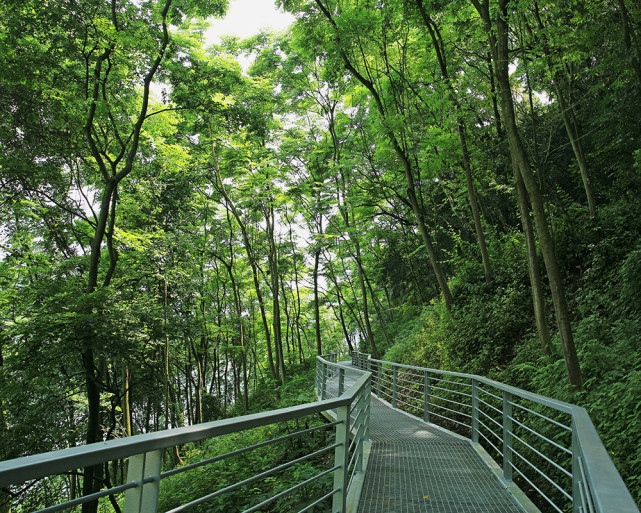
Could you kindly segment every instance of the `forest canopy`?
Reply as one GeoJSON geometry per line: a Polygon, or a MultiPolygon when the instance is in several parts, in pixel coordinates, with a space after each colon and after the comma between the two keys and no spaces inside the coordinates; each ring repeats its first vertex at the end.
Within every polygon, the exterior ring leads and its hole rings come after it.
{"type": "MultiPolygon", "coordinates": [[[[225,15],[227,0],[11,0],[0,3],[0,303],[0,460],[219,418],[249,410],[251,397],[258,388],[283,386],[292,368],[318,353],[356,349],[398,362],[486,375],[523,388],[585,406],[637,502],[641,502],[641,201],[641,4],[627,0],[279,0],[279,6],[297,17],[288,31],[204,43],[208,20],[225,15]]],[[[93,488],[91,475],[84,480],[85,493],[93,488]]]]}

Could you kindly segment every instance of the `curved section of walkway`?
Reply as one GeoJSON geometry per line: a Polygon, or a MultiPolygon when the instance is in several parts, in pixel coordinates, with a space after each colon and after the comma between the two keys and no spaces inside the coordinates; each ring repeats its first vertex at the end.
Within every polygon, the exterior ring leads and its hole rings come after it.
{"type": "MultiPolygon", "coordinates": [[[[522,513],[526,511],[478,453],[470,441],[408,415],[372,395],[370,410],[370,430],[371,450],[357,513],[522,513]]],[[[344,382],[345,389],[360,375],[360,371],[352,370],[350,362],[339,362],[346,367],[344,382]]],[[[327,381],[327,391],[330,396],[338,395],[338,378],[334,376],[327,381]]]]}
{"type": "Polygon", "coordinates": [[[371,400],[370,435],[372,446],[363,489],[358,509],[358,513],[523,513],[523,509],[482,459],[469,441],[455,436],[394,409],[373,396],[371,400]]]}

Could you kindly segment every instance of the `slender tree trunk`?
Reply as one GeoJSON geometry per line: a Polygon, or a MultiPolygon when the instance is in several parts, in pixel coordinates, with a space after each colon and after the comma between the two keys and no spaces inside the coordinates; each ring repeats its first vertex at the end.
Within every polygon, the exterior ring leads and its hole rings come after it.
{"type": "MultiPolygon", "coordinates": [[[[557,99],[562,120],[572,147],[579,169],[588,204],[588,209],[591,217],[595,218],[597,214],[596,205],[589,174],[581,136],[576,119],[573,106],[567,102],[561,87],[561,80],[555,71],[551,59],[551,52],[547,40],[543,40],[545,59],[550,75],[555,95],[557,99]]],[[[544,34],[546,28],[540,15],[538,7],[538,3],[534,2],[535,17],[539,28],[539,33],[544,34]]]]}
{"type": "Polygon", "coordinates": [[[122,408],[123,412],[123,417],[126,434],[126,436],[133,436],[132,423],[131,394],[129,377],[130,373],[128,366],[125,366],[123,370],[123,404],[122,408]]]}
{"type": "Polygon", "coordinates": [[[582,389],[582,381],[579,363],[574,344],[568,307],[558,262],[548,224],[547,217],[538,185],[530,167],[527,155],[524,148],[516,121],[508,70],[509,61],[508,50],[508,0],[499,0],[499,12],[496,19],[496,31],[492,30],[490,14],[486,3],[482,7],[478,0],[472,0],[485,24],[493,56],[497,82],[501,100],[501,110],[509,144],[515,176],[520,176],[525,184],[534,216],[535,223],[551,289],[566,367],[570,384],[577,389],[582,389]]]}
{"type": "Polygon", "coordinates": [[[353,345],[352,344],[350,335],[345,322],[342,306],[340,294],[337,294],[338,308],[339,318],[342,328],[350,353],[354,351],[353,345]]]}
{"type": "Polygon", "coordinates": [[[478,243],[481,254],[481,259],[483,264],[485,280],[489,283],[492,279],[492,274],[490,261],[482,225],[476,190],[474,185],[471,162],[467,141],[467,131],[460,103],[450,78],[444,49],[438,28],[425,9],[422,0],[416,0],[418,6],[425,25],[430,35],[437,57],[443,78],[447,86],[450,100],[454,106],[456,112],[457,128],[462,154],[467,193],[470,205],[478,243]]]}
{"type": "Polygon", "coordinates": [[[278,254],[274,236],[274,211],[271,205],[265,214],[270,251],[268,253],[268,263],[270,270],[271,285],[270,286],[272,292],[273,310],[272,314],[273,318],[273,329],[275,350],[277,362],[280,372],[280,379],[281,383],[285,383],[286,372],[283,352],[282,339],[282,328],[281,324],[279,275],[278,254]]]}
{"type": "MultiPolygon", "coordinates": [[[[169,363],[169,341],[168,318],[168,286],[167,279],[163,277],[163,328],[165,337],[164,354],[164,369],[165,395],[165,429],[169,428],[170,419],[172,422],[172,428],[178,427],[178,421],[176,413],[176,397],[171,382],[169,363]]],[[[173,465],[176,465],[182,462],[179,452],[178,446],[174,446],[171,450],[173,465]]]]}
{"type": "MultiPolygon", "coordinates": [[[[299,352],[299,360],[301,364],[304,360],[304,357],[300,329],[301,305],[298,268],[296,258],[296,251],[292,249],[293,252],[292,257],[296,295],[295,296],[295,308],[294,323],[296,327],[296,335],[299,352]]],[[[290,244],[292,248],[294,248],[291,225],[290,223],[289,237],[290,235],[290,244]]]]}
{"type": "Polygon", "coordinates": [[[532,293],[532,297],[538,336],[540,341],[543,354],[547,356],[551,355],[551,344],[549,331],[546,318],[546,311],[544,299],[542,282],[539,269],[539,265],[535,239],[532,224],[526,189],[520,176],[515,172],[515,180],[519,210],[525,237],[528,262],[529,275],[532,293]]]}
{"type": "Polygon", "coordinates": [[[588,209],[591,217],[596,217],[597,213],[595,200],[590,180],[586,158],[584,152],[582,140],[577,125],[573,107],[567,105],[558,81],[554,80],[554,87],[559,105],[563,122],[579,167],[581,177],[588,204],[588,209]]]}
{"type": "Polygon", "coordinates": [[[498,101],[498,95],[496,89],[494,70],[492,62],[491,52],[488,52],[486,61],[488,65],[488,71],[490,82],[490,93],[494,115],[496,128],[497,132],[497,137],[502,141],[504,137],[504,133],[499,110],[498,101]]]}
{"type": "MultiPolygon", "coordinates": [[[[98,373],[98,369],[94,362],[94,356],[92,348],[88,347],[84,351],[82,356],[83,366],[85,370],[85,383],[88,407],[87,422],[87,432],[86,443],[88,444],[97,442],[102,440],[101,431],[100,390],[100,377],[98,373]]],[[[92,467],[86,467],[84,470],[83,487],[83,495],[88,495],[100,489],[101,483],[100,476],[101,468],[100,464],[92,467]]],[[[82,513],[97,513],[97,501],[94,503],[84,503],[82,509],[82,513]]]]}
{"type": "Polygon", "coordinates": [[[200,352],[200,348],[194,344],[192,348],[195,360],[197,373],[196,379],[197,379],[195,398],[195,423],[203,423],[203,414],[202,409],[203,405],[202,398],[202,392],[204,388],[204,372],[202,355],[200,352]]]}
{"type": "Polygon", "coordinates": [[[629,13],[625,4],[624,0],[617,0],[617,3],[622,26],[624,43],[629,55],[631,66],[634,70],[637,78],[639,88],[641,92],[641,47],[638,42],[634,47],[632,43],[633,35],[630,25],[629,13]]]}
{"type": "Polygon", "coordinates": [[[235,205],[226,191],[217,161],[211,126],[210,127],[210,136],[212,139],[212,157],[214,161],[215,172],[219,187],[228,207],[228,212],[231,212],[239,225],[243,238],[244,246],[252,271],[254,286],[259,306],[266,339],[266,345],[268,352],[268,361],[272,377],[279,381],[279,366],[274,364],[274,361],[271,344],[271,337],[265,309],[265,305],[260,287],[258,276],[258,267],[247,232],[245,225],[242,221],[235,205]]]}
{"type": "MultiPolygon", "coordinates": [[[[361,74],[352,63],[345,52],[341,49],[340,54],[346,68],[370,93],[375,102],[383,127],[395,153],[402,164],[407,182],[407,194],[412,209],[431,264],[445,302],[446,307],[451,310],[453,303],[453,298],[436,252],[424,222],[423,215],[417,199],[413,173],[411,163],[407,155],[403,150],[396,136],[388,124],[388,115],[378,92],[373,82],[361,74]]],[[[340,40],[340,31],[331,13],[320,0],[315,0],[316,4],[336,31],[336,37],[340,40]]]]}
{"type": "Polygon", "coordinates": [[[247,365],[247,353],[244,324],[242,317],[242,311],[241,296],[239,286],[234,277],[232,267],[230,264],[228,271],[232,284],[236,314],[238,320],[239,342],[241,349],[241,359],[243,378],[243,390],[244,408],[247,412],[249,408],[249,385],[247,365]]]}
{"type": "Polygon", "coordinates": [[[363,277],[365,281],[371,297],[372,298],[372,302],[376,311],[380,326],[382,331],[388,348],[392,346],[392,341],[389,336],[387,330],[385,326],[386,320],[383,314],[382,308],[378,299],[375,294],[370,281],[366,274],[361,261],[358,264],[363,273],[363,277]]]}
{"type": "Polygon", "coordinates": [[[355,241],[356,253],[356,258],[358,270],[358,277],[360,285],[362,297],[363,313],[364,320],[366,331],[366,335],[369,345],[371,354],[374,359],[380,359],[380,354],[376,345],[369,317],[368,296],[367,290],[364,277],[364,272],[360,263],[361,256],[360,251],[360,246],[357,240],[355,241]]]}
{"type": "Polygon", "coordinates": [[[316,344],[317,354],[322,355],[323,353],[321,337],[320,320],[320,311],[318,287],[319,262],[320,260],[320,248],[317,248],[314,253],[314,267],[313,276],[314,298],[315,326],[316,344]]]}

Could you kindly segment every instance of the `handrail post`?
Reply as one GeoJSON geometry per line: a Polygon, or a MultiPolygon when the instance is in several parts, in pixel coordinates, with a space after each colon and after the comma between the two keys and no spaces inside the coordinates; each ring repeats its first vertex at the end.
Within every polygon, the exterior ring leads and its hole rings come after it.
{"type": "Polygon", "coordinates": [[[364,418],[365,426],[364,431],[363,438],[365,442],[369,441],[370,429],[371,400],[372,385],[371,376],[367,383],[365,390],[365,420],[364,418]]]}
{"type": "Polygon", "coordinates": [[[377,374],[376,391],[377,397],[381,398],[381,386],[383,369],[383,365],[381,361],[377,362],[377,374]]]}
{"type": "Polygon", "coordinates": [[[344,367],[339,368],[338,390],[338,396],[343,395],[344,389],[345,369],[344,367]]]}
{"type": "Polygon", "coordinates": [[[430,388],[431,384],[430,372],[426,370],[424,372],[424,413],[423,417],[425,422],[430,422],[430,414],[431,392],[430,388]]]}
{"type": "Polygon", "coordinates": [[[336,491],[333,497],[332,513],[344,513],[346,509],[348,469],[349,461],[349,446],[350,414],[349,416],[350,405],[337,407],[337,422],[340,422],[336,426],[336,443],[339,444],[335,449],[335,455],[334,466],[340,467],[334,471],[334,482],[333,486],[336,491]]]}
{"type": "Polygon", "coordinates": [[[397,387],[398,377],[398,367],[394,366],[393,369],[393,373],[392,394],[392,407],[395,408],[397,407],[397,391],[398,385],[397,387]]]}
{"type": "Polygon", "coordinates": [[[129,458],[127,474],[127,483],[135,482],[138,484],[135,488],[131,488],[125,491],[124,513],[153,513],[157,511],[161,465],[161,457],[162,451],[159,450],[136,455],[129,458]],[[143,484],[143,481],[148,478],[154,478],[151,482],[143,484]]]}
{"type": "Polygon", "coordinates": [[[503,473],[505,481],[512,481],[513,477],[512,458],[513,458],[512,449],[513,440],[512,431],[512,394],[506,391],[503,391],[503,462],[503,473]]]}
{"type": "Polygon", "coordinates": [[[323,361],[322,365],[321,378],[321,400],[325,399],[326,397],[326,389],[327,373],[327,369],[325,364],[323,361]]]}
{"type": "Polygon", "coordinates": [[[572,437],[571,441],[572,459],[572,487],[573,507],[572,509],[573,513],[578,513],[582,505],[581,494],[581,486],[580,479],[581,473],[579,457],[580,451],[577,429],[575,421],[573,417],[572,422],[572,437]]]}
{"type": "Polygon", "coordinates": [[[362,414],[362,432],[358,437],[356,450],[357,454],[355,465],[355,471],[360,473],[363,469],[364,453],[364,442],[368,439],[369,433],[369,396],[368,385],[366,385],[361,393],[362,395],[356,400],[360,402],[362,400],[361,408],[362,414]]]}
{"type": "Polygon", "coordinates": [[[479,408],[478,385],[477,380],[473,379],[471,381],[472,391],[471,414],[471,439],[473,443],[478,443],[479,439],[479,408]]]}

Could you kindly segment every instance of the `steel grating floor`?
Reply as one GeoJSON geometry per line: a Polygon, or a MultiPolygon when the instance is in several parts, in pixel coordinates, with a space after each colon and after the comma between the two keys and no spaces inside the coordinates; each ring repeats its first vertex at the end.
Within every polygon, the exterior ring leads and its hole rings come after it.
{"type": "Polygon", "coordinates": [[[359,507],[357,513],[520,513],[524,511],[500,481],[490,470],[468,441],[456,437],[393,409],[378,399],[371,397],[370,435],[372,446],[359,507]]]}

